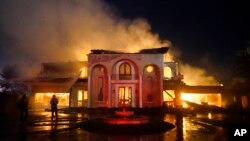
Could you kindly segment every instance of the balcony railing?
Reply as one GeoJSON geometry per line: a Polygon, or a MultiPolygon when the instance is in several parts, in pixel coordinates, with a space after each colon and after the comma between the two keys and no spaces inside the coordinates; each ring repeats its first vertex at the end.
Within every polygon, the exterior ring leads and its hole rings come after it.
{"type": "Polygon", "coordinates": [[[114,80],[135,80],[139,79],[139,75],[137,74],[126,75],[116,74],[112,74],[111,79],[114,80]]]}

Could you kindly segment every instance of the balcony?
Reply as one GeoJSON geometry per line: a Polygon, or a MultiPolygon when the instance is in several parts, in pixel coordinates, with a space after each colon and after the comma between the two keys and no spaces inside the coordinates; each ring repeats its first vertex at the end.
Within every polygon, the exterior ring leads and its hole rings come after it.
{"type": "Polygon", "coordinates": [[[112,74],[111,77],[112,80],[138,80],[139,79],[139,75],[137,74],[126,75],[116,74],[112,74]]]}

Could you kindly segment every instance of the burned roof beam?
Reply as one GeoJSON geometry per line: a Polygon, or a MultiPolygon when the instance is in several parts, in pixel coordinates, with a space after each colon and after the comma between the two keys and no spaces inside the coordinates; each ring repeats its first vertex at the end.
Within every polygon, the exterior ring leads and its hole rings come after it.
{"type": "Polygon", "coordinates": [[[139,54],[140,53],[143,54],[163,54],[167,52],[169,48],[170,47],[160,47],[162,48],[158,48],[144,49],[140,50],[139,54]]]}
{"type": "MultiPolygon", "coordinates": [[[[163,47],[159,48],[155,48],[143,49],[138,52],[134,53],[135,54],[163,54],[167,52],[169,48],[170,47],[163,47]]],[[[92,51],[91,49],[91,54],[123,54],[126,52],[122,52],[110,50],[97,49],[93,49],[92,51]]]]}
{"type": "Polygon", "coordinates": [[[92,51],[91,49],[91,54],[123,54],[123,52],[114,51],[110,50],[97,49],[93,49],[92,51]]]}

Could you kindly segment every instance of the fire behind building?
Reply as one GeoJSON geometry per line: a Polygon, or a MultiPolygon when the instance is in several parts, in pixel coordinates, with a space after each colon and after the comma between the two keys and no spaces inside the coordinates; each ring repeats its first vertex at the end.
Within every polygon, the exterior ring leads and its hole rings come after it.
{"type": "Polygon", "coordinates": [[[183,77],[178,70],[178,64],[175,62],[164,62],[164,55],[168,50],[167,46],[162,48],[144,49],[136,53],[128,53],[105,50],[92,50],[88,55],[88,62],[69,62],[43,63],[42,68],[38,76],[28,82],[32,89],[32,93],[30,96],[32,109],[40,109],[49,108],[49,99],[55,94],[59,100],[59,108],[76,107],[85,107],[90,108],[105,107],[109,108],[118,107],[124,102],[131,107],[138,108],[150,107],[171,106],[186,105],[180,101],[180,99],[189,100],[189,102],[195,102],[199,104],[209,104],[221,107],[221,86],[191,86],[185,85],[182,81],[183,77]],[[193,93],[206,93],[204,94],[195,94],[196,96],[191,96],[190,92],[193,93]],[[184,92],[190,93],[185,95],[184,92]]]}

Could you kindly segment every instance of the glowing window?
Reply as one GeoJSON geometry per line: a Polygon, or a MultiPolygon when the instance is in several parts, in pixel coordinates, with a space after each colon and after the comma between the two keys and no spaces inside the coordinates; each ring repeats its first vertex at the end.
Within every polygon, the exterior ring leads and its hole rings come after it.
{"type": "Polygon", "coordinates": [[[164,67],[164,78],[171,78],[172,76],[172,71],[170,67],[164,67]]]}
{"type": "Polygon", "coordinates": [[[119,79],[124,80],[130,80],[131,78],[131,68],[129,64],[128,63],[124,63],[120,65],[119,70],[119,79]]]}
{"type": "Polygon", "coordinates": [[[88,98],[88,92],[87,91],[83,91],[83,100],[87,100],[88,98]]]}
{"type": "Polygon", "coordinates": [[[83,92],[84,91],[80,90],[78,92],[78,101],[82,101],[83,97],[83,92]]]}

